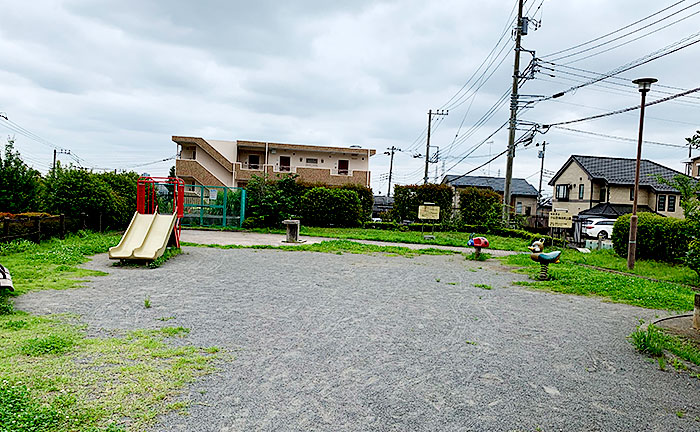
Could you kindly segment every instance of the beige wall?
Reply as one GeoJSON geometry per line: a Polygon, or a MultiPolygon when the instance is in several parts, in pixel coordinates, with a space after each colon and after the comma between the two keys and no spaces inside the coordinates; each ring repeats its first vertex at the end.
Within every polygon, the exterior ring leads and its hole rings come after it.
{"type": "Polygon", "coordinates": [[[237,161],[236,160],[237,143],[234,141],[212,140],[206,140],[209,144],[223,156],[231,162],[237,161]]]}
{"type": "Polygon", "coordinates": [[[279,164],[280,156],[286,156],[290,157],[290,163],[293,173],[296,167],[325,168],[330,169],[332,174],[337,174],[338,170],[338,160],[347,160],[348,164],[349,174],[352,175],[352,171],[369,171],[369,162],[367,154],[333,153],[327,152],[296,150],[277,150],[273,148],[274,154],[269,154],[268,163],[273,166],[275,171],[279,171],[279,164]],[[317,164],[307,164],[306,159],[308,158],[317,159],[317,164]]]}
{"type": "Polygon", "coordinates": [[[656,194],[652,193],[650,196],[650,200],[649,207],[661,214],[669,217],[673,217],[677,218],[684,219],[683,209],[680,206],[680,195],[667,193],[662,193],[656,194]],[[666,195],[665,211],[661,211],[657,210],[658,204],[658,195],[666,195]],[[672,195],[676,195],[675,211],[671,212],[668,211],[668,198],[672,195]]]}
{"type": "Polygon", "coordinates": [[[574,160],[560,176],[553,187],[553,195],[552,206],[554,210],[559,209],[566,209],[570,214],[575,215],[582,211],[591,208],[591,193],[593,193],[593,205],[597,204],[600,192],[600,185],[596,185],[592,188],[590,180],[587,173],[574,160]],[[569,201],[562,201],[556,198],[556,186],[561,184],[572,185],[569,189],[569,201]],[[583,199],[579,199],[579,187],[582,183],[584,187],[584,192],[583,199]]]}
{"type": "Polygon", "coordinates": [[[522,203],[522,212],[518,214],[526,215],[526,207],[530,207],[530,215],[536,214],[536,198],[532,197],[514,196],[514,200],[515,204],[514,209],[517,213],[517,205],[519,202],[522,203]]]}

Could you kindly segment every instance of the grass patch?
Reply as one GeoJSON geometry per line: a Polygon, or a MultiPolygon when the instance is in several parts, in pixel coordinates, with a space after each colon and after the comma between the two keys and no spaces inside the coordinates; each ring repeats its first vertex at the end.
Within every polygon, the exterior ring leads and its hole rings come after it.
{"type": "Polygon", "coordinates": [[[157,268],[174,256],[180,255],[182,252],[181,248],[172,247],[168,247],[160,257],[151,262],[146,265],[150,268],[157,268]]]}
{"type": "Polygon", "coordinates": [[[105,273],[97,271],[78,268],[78,265],[87,262],[89,256],[107,251],[109,247],[116,245],[121,238],[118,234],[110,233],[104,234],[83,232],[79,232],[68,236],[65,240],[54,238],[38,244],[24,240],[18,240],[0,245],[0,259],[5,267],[11,270],[15,291],[12,295],[20,295],[33,290],[74,288],[84,281],[85,277],[104,275],[105,273]]]}
{"type": "Polygon", "coordinates": [[[458,253],[454,251],[433,248],[419,249],[413,249],[405,247],[393,246],[383,246],[361,243],[345,240],[330,240],[314,244],[286,245],[277,246],[265,245],[248,246],[234,245],[223,245],[213,244],[205,245],[193,243],[182,243],[186,246],[208,247],[224,249],[272,249],[288,251],[306,251],[339,254],[345,253],[364,254],[381,253],[390,255],[410,257],[421,255],[450,255],[458,253]]]}
{"type": "MultiPolygon", "coordinates": [[[[202,349],[189,346],[172,346],[168,341],[169,337],[186,335],[189,330],[181,327],[131,332],[119,337],[99,338],[87,337],[83,328],[75,324],[75,318],[52,316],[38,317],[14,311],[4,294],[0,300],[0,386],[0,431],[140,431],[153,424],[157,415],[181,407],[171,399],[182,386],[212,369],[211,363],[218,348],[202,349]]],[[[0,259],[11,271],[17,296],[33,290],[74,288],[80,284],[83,277],[101,275],[105,273],[76,268],[93,254],[105,252],[119,241],[120,235],[81,232],[70,236],[64,241],[53,239],[38,245],[23,240],[0,244],[0,259]]]]}
{"type": "MultiPolygon", "coordinates": [[[[405,243],[422,244],[427,244],[466,247],[470,233],[458,232],[434,232],[435,239],[427,240],[423,238],[423,233],[419,232],[353,228],[327,228],[302,226],[300,231],[302,235],[343,239],[356,239],[405,243]]],[[[482,235],[489,239],[490,249],[508,250],[527,251],[528,241],[524,239],[496,236],[498,235],[482,235]]],[[[283,233],[283,230],[269,230],[265,232],[283,233]]]]}
{"type": "MultiPolygon", "coordinates": [[[[665,333],[657,327],[653,325],[649,325],[645,330],[638,329],[630,335],[630,341],[639,352],[655,357],[662,357],[665,350],[682,359],[694,364],[700,366],[700,349],[695,345],[683,338],[665,333]]],[[[677,369],[683,369],[675,360],[674,367],[677,369]]]]}
{"type": "Polygon", "coordinates": [[[487,253],[483,253],[483,252],[478,255],[474,252],[469,254],[464,254],[466,260],[481,261],[485,261],[492,257],[491,256],[491,255],[487,253]]]}
{"type": "MultiPolygon", "coordinates": [[[[668,282],[657,282],[631,276],[616,274],[577,265],[571,262],[567,257],[570,253],[566,250],[560,264],[549,265],[549,274],[552,280],[542,281],[536,280],[516,283],[528,287],[570,294],[599,296],[614,302],[624,303],[651,309],[663,309],[671,311],[687,311],[693,308],[694,291],[686,286],[668,282]]],[[[538,278],[540,266],[531,260],[528,255],[513,255],[502,258],[504,263],[519,267],[517,271],[528,274],[533,279],[538,278]]]]}
{"type": "Polygon", "coordinates": [[[121,337],[99,338],[86,337],[83,329],[61,316],[42,317],[23,315],[20,320],[15,316],[0,316],[0,416],[0,430],[52,431],[143,430],[153,423],[157,415],[182,407],[171,399],[177,390],[197,377],[212,370],[211,363],[218,348],[201,349],[187,346],[172,347],[167,341],[169,337],[186,335],[190,329],[173,327],[156,330],[131,332],[121,337]],[[10,323],[25,322],[20,326],[10,323]]]}
{"type": "Polygon", "coordinates": [[[627,262],[626,258],[620,257],[612,249],[595,251],[586,254],[575,251],[566,251],[563,255],[564,261],[595,266],[626,273],[630,273],[659,280],[694,286],[700,285],[700,279],[697,273],[686,266],[681,264],[674,264],[650,260],[639,260],[635,262],[635,266],[633,270],[627,269],[627,262]]]}
{"type": "Polygon", "coordinates": [[[492,288],[493,287],[487,284],[475,284],[472,286],[486,290],[491,290],[492,288]]]}

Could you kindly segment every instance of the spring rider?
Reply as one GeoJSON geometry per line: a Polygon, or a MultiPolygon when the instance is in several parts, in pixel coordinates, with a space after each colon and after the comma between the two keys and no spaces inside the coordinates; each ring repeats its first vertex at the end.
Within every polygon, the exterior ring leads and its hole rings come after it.
{"type": "Polygon", "coordinates": [[[559,259],[561,255],[562,251],[554,251],[547,253],[543,253],[544,245],[544,239],[542,239],[533,242],[528,248],[531,252],[530,258],[535,262],[539,262],[541,266],[540,271],[539,280],[549,280],[548,271],[548,267],[550,263],[560,263],[559,259]]]}
{"type": "Polygon", "coordinates": [[[469,238],[467,244],[469,246],[474,247],[475,251],[475,258],[479,258],[482,248],[489,248],[489,241],[484,237],[475,237],[475,233],[472,233],[469,238]]]}

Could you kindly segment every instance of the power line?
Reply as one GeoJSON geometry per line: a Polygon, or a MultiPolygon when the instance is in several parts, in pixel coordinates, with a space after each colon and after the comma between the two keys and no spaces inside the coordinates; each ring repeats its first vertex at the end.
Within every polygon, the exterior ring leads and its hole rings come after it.
{"type": "MultiPolygon", "coordinates": [[[[640,106],[634,106],[610,112],[574,120],[564,121],[563,122],[551,123],[547,125],[543,125],[545,128],[562,125],[576,123],[610,116],[638,109],[640,109],[640,106]]],[[[700,87],[695,88],[678,94],[673,95],[644,104],[645,107],[651,106],[677,98],[682,96],[700,91],[700,87]]]]}
{"type": "MultiPolygon", "coordinates": [[[[622,141],[626,141],[635,143],[638,141],[635,139],[629,138],[607,134],[588,131],[570,128],[562,126],[552,126],[554,128],[573,132],[588,135],[612,139],[622,141]]],[[[653,145],[669,147],[680,148],[686,149],[688,147],[685,145],[681,145],[647,140],[643,140],[643,143],[653,145]]]]}
{"type": "MultiPolygon", "coordinates": [[[[637,29],[618,37],[594,46],[583,50],[553,59],[550,61],[557,61],[590,51],[596,48],[601,47],[643,30],[686,10],[700,4],[700,1],[687,7],[675,12],[648,25],[642,28],[637,29]]],[[[658,32],[700,13],[700,10],[693,13],[642,35],[614,46],[573,60],[567,63],[573,63],[610,51],[658,32]]]]}
{"type": "Polygon", "coordinates": [[[623,27],[596,38],[571,47],[558,51],[548,54],[543,56],[543,58],[551,57],[559,54],[573,50],[598,41],[612,35],[624,30],[649,19],[674,7],[684,2],[686,0],[681,0],[663,9],[634,22],[623,27]]]}

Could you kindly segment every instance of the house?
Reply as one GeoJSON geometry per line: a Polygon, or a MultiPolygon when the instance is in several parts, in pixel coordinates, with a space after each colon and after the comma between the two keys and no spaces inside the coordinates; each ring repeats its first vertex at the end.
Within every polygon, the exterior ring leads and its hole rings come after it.
{"type": "MultiPolygon", "coordinates": [[[[477,176],[446,175],[441,182],[452,186],[454,194],[454,207],[456,210],[459,206],[459,190],[468,187],[473,187],[493,190],[502,197],[504,193],[505,178],[501,177],[477,176]]],[[[517,214],[521,214],[528,216],[535,213],[536,209],[538,193],[536,189],[524,179],[520,178],[513,178],[511,184],[511,206],[517,214]]]]}
{"type": "Polygon", "coordinates": [[[205,139],[198,137],[172,136],[172,140],[178,145],[178,155],[175,165],[176,175],[184,180],[187,184],[238,187],[245,187],[253,175],[261,176],[265,173],[271,176],[282,174],[298,174],[298,181],[332,185],[359,184],[369,187],[370,183],[369,158],[376,153],[374,149],[364,149],[359,146],[337,147],[276,143],[244,140],[228,141],[205,139]]]}
{"type": "Polygon", "coordinates": [[[700,156],[697,156],[684,161],[686,168],[686,174],[695,178],[700,178],[700,156]]]}
{"type": "MultiPolygon", "coordinates": [[[[572,155],[548,183],[554,188],[553,209],[565,209],[573,215],[616,218],[622,214],[631,213],[634,196],[634,188],[636,160],[632,158],[624,158],[572,155]]],[[[643,159],[640,166],[640,178],[638,204],[638,211],[656,212],[662,215],[683,218],[683,212],[679,205],[680,195],[678,190],[659,181],[658,176],[669,180],[681,173],[652,161],[643,159]]]]}

